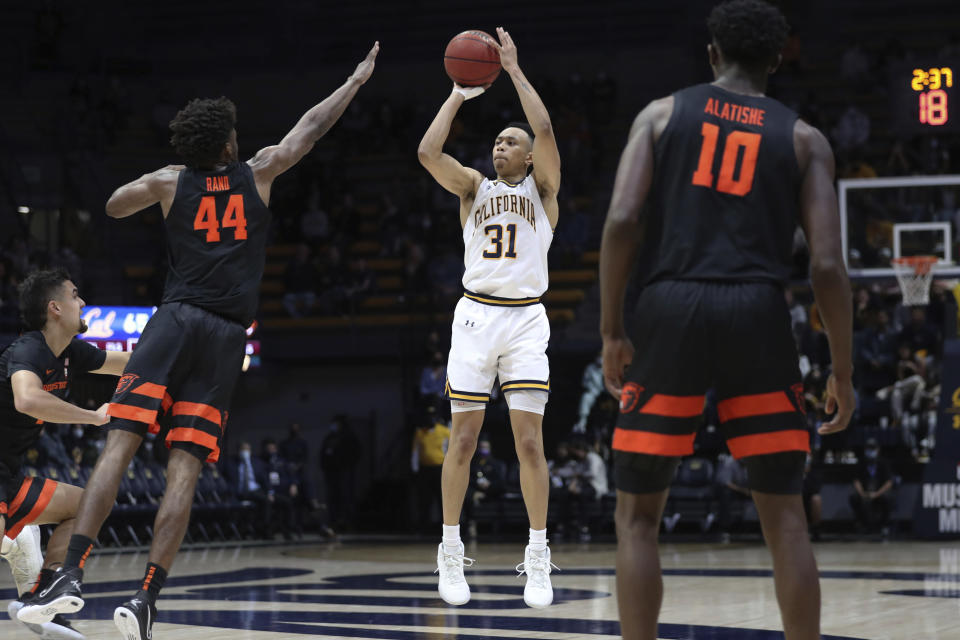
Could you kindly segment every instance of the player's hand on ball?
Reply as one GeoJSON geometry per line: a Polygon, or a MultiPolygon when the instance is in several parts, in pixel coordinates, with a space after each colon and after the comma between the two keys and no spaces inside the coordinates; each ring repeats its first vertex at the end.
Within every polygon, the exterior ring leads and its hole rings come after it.
{"type": "Polygon", "coordinates": [[[509,33],[505,31],[502,27],[498,27],[496,31],[499,41],[500,62],[502,67],[507,73],[511,73],[519,69],[517,57],[517,48],[509,33]]]}
{"type": "Polygon", "coordinates": [[[485,92],[489,85],[479,86],[464,86],[454,83],[453,93],[458,93],[463,96],[465,101],[476,97],[485,92]]]}
{"type": "Polygon", "coordinates": [[[357,66],[352,76],[362,85],[369,79],[374,69],[376,57],[379,51],[379,41],[376,41],[364,60],[357,66]]]}
{"type": "Polygon", "coordinates": [[[602,351],[602,365],[605,387],[619,401],[621,393],[625,371],[632,361],[635,349],[629,339],[624,335],[615,337],[604,337],[602,351]]]}
{"type": "Polygon", "coordinates": [[[94,413],[94,419],[89,423],[98,426],[104,425],[110,421],[110,417],[107,412],[110,403],[103,403],[94,413]]]}
{"type": "Polygon", "coordinates": [[[818,429],[818,433],[824,435],[838,432],[846,429],[854,412],[856,401],[855,393],[851,378],[838,380],[831,374],[827,382],[825,412],[829,415],[834,413],[832,421],[822,424],[818,429]]]}

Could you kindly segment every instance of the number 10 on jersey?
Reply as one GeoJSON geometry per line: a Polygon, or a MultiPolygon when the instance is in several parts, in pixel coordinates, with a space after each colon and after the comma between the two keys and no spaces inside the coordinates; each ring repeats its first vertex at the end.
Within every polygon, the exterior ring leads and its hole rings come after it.
{"type": "Polygon", "coordinates": [[[725,139],[719,175],[714,185],[713,166],[720,130],[716,124],[703,122],[701,133],[703,138],[697,168],[692,177],[692,184],[713,189],[720,192],[743,197],[752,190],[761,136],[761,134],[738,130],[731,132],[725,139]],[[740,166],[739,175],[735,177],[738,163],[740,166]],[[741,157],[742,148],[742,162],[738,162],[741,157]]]}

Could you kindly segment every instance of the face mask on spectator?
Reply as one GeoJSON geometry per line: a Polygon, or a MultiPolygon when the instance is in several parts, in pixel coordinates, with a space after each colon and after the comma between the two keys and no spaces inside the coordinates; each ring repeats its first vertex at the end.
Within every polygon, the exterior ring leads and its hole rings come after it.
{"type": "Polygon", "coordinates": [[[487,446],[480,446],[478,450],[481,457],[486,457],[490,456],[491,452],[491,447],[487,446]]]}
{"type": "Polygon", "coordinates": [[[865,452],[865,457],[869,460],[876,460],[878,457],[878,449],[866,449],[865,452]]]}
{"type": "Polygon", "coordinates": [[[241,459],[245,461],[249,461],[251,454],[249,450],[241,450],[239,453],[241,459]]]}
{"type": "Polygon", "coordinates": [[[83,437],[84,433],[84,429],[81,427],[73,427],[72,432],[73,436],[78,439],[83,437]]]}

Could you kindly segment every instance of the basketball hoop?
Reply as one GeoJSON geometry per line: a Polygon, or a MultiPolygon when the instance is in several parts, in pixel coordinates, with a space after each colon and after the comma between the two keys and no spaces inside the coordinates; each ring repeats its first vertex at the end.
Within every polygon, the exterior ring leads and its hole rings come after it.
{"type": "Polygon", "coordinates": [[[903,295],[903,303],[908,306],[929,305],[929,295],[934,269],[939,260],[936,256],[909,256],[907,257],[894,258],[891,262],[901,290],[903,295]]]}

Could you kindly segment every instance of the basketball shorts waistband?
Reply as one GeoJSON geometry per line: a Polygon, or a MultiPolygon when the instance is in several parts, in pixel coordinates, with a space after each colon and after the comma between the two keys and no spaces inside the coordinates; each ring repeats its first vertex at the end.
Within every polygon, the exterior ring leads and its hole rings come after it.
{"type": "Polygon", "coordinates": [[[465,290],[463,296],[468,299],[485,305],[507,307],[516,307],[531,306],[541,302],[541,296],[525,298],[508,298],[476,293],[465,290]]]}

